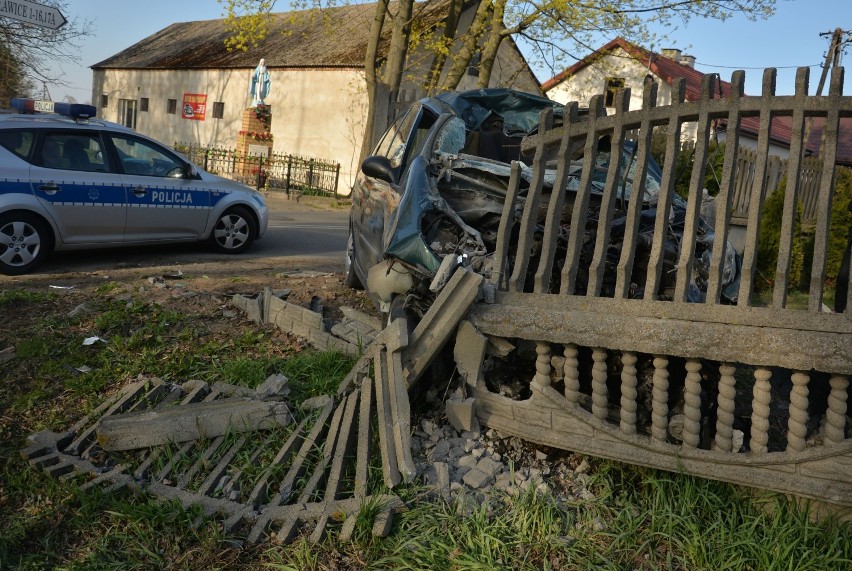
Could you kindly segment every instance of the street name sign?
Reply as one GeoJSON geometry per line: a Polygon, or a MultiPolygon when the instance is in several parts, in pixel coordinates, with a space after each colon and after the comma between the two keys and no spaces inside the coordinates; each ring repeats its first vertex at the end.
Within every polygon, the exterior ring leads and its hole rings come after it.
{"type": "Polygon", "coordinates": [[[52,29],[57,29],[63,26],[67,21],[59,9],[51,6],[47,6],[26,0],[0,0],[0,17],[6,17],[24,22],[32,25],[52,29]]]}

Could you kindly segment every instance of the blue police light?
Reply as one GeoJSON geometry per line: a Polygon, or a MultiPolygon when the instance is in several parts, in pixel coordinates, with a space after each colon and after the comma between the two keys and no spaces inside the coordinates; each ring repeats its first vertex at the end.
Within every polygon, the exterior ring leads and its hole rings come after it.
{"type": "Polygon", "coordinates": [[[76,119],[88,119],[96,116],[96,109],[93,105],[36,100],[28,98],[11,98],[11,107],[21,113],[32,113],[41,112],[54,113],[76,119]]]}

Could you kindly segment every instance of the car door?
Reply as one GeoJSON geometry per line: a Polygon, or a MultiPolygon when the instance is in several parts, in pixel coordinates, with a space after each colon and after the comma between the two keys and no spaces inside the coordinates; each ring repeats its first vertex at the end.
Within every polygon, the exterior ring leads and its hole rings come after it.
{"type": "Polygon", "coordinates": [[[37,141],[30,171],[30,182],[33,193],[56,225],[62,242],[68,244],[109,243],[120,243],[123,239],[126,217],[126,199],[124,186],[120,176],[111,169],[100,132],[78,129],[51,129],[43,131],[37,141]]]}
{"type": "Polygon", "coordinates": [[[206,227],[210,208],[210,192],[200,178],[188,178],[188,164],[174,153],[155,142],[126,133],[109,133],[114,157],[119,166],[127,195],[128,209],[124,236],[125,242],[138,242],[142,241],[196,239],[202,235],[206,227]]]}
{"type": "Polygon", "coordinates": [[[419,141],[424,140],[426,134],[435,121],[435,114],[419,105],[415,105],[389,128],[375,149],[373,156],[383,157],[388,160],[394,176],[398,182],[394,184],[359,172],[353,190],[352,223],[354,227],[356,261],[365,273],[369,267],[383,260],[385,244],[387,240],[386,232],[390,227],[404,191],[404,175],[419,141]]]}

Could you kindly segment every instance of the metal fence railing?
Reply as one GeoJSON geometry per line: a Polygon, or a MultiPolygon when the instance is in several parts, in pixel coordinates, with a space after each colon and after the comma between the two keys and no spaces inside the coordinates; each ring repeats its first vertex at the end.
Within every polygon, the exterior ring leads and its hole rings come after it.
{"type": "Polygon", "coordinates": [[[176,142],[174,148],[198,166],[208,172],[233,179],[256,188],[298,194],[336,196],[340,173],[340,164],[332,161],[294,155],[273,153],[268,157],[241,154],[232,148],[212,147],[180,142],[176,142]]]}

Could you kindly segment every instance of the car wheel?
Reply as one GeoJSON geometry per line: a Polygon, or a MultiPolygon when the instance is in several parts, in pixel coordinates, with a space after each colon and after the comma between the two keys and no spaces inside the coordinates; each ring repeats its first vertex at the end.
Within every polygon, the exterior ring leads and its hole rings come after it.
{"type": "Polygon", "coordinates": [[[344,285],[351,288],[361,290],[363,289],[363,285],[356,272],[354,266],[354,235],[350,226],[349,235],[347,245],[345,259],[345,272],[344,285]]]}
{"type": "Polygon", "coordinates": [[[7,275],[22,275],[30,272],[43,261],[52,249],[52,235],[49,227],[43,220],[36,216],[25,212],[18,212],[0,215],[0,273],[7,275]]]}
{"type": "Polygon", "coordinates": [[[236,254],[245,252],[251,245],[257,233],[256,224],[252,215],[245,207],[236,206],[221,214],[212,231],[210,239],[213,249],[221,253],[236,254]]]}

